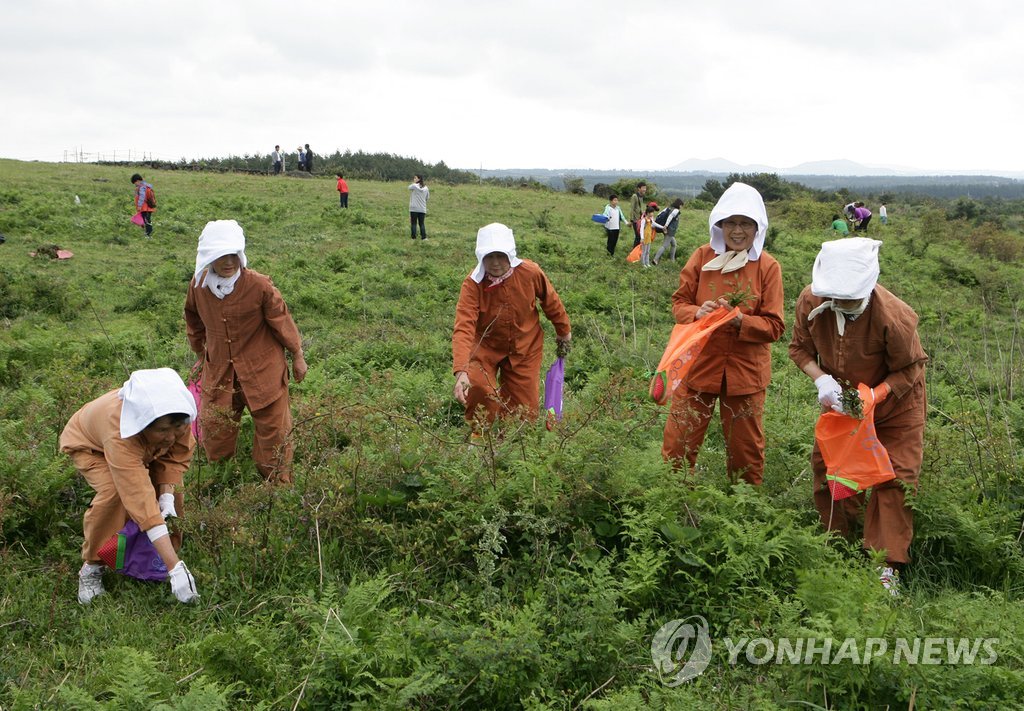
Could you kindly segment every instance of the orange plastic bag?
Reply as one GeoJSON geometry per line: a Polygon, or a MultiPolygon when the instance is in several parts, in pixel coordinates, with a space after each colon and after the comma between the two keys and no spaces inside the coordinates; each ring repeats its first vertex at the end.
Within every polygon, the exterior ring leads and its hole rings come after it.
{"type": "Polygon", "coordinates": [[[702,318],[687,324],[677,324],[673,329],[667,346],[656,371],[650,382],[649,394],[659,406],[668,402],[680,382],[684,379],[712,333],[739,314],[739,307],[730,309],[718,308],[702,318]]]}
{"type": "Polygon", "coordinates": [[[834,500],[840,500],[864,491],[873,486],[894,479],[895,474],[887,451],[877,438],[874,423],[874,407],[888,395],[888,388],[884,389],[882,397],[878,397],[875,390],[863,384],[858,384],[858,392],[863,404],[863,419],[831,411],[821,414],[815,427],[815,438],[825,463],[827,484],[834,500]]]}
{"type": "Polygon", "coordinates": [[[641,253],[643,244],[641,243],[634,247],[630,253],[626,256],[626,261],[632,263],[639,261],[641,258],[641,253]]]}

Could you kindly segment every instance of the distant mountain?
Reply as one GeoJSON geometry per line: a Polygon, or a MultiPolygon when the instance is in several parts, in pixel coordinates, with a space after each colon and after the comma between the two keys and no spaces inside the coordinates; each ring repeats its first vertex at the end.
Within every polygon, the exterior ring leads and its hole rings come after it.
{"type": "Polygon", "coordinates": [[[666,169],[670,171],[709,173],[744,173],[777,172],[774,168],[764,165],[741,165],[720,157],[711,159],[700,159],[692,158],[666,169]]]}
{"type": "Polygon", "coordinates": [[[805,162],[792,167],[783,169],[778,172],[784,175],[825,175],[848,176],[895,175],[896,171],[880,166],[868,166],[846,159],[829,160],[805,162]]]}

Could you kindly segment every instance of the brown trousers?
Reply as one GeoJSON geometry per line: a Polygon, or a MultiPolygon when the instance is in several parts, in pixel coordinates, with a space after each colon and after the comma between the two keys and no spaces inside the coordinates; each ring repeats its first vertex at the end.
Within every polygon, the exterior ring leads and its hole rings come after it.
{"type": "MultiPolygon", "coordinates": [[[[79,472],[96,493],[83,517],[83,527],[84,541],[82,548],[82,560],[91,563],[99,563],[98,550],[128,522],[129,518],[123,501],[116,487],[105,459],[101,454],[84,451],[76,451],[69,454],[73,464],[79,472]]],[[[179,517],[184,516],[182,492],[175,492],[175,508],[179,517]]],[[[182,541],[182,533],[172,531],[170,539],[175,552],[179,549],[182,541]]],[[[153,491],[154,499],[158,498],[155,485],[153,491]]]]}
{"type": "Polygon", "coordinates": [[[249,408],[254,425],[253,458],[257,468],[266,480],[283,483],[291,483],[294,447],[291,435],[292,423],[289,395],[286,391],[276,400],[267,406],[256,410],[250,409],[236,378],[233,390],[216,392],[223,397],[215,399],[204,395],[200,416],[203,433],[202,444],[209,460],[213,462],[233,457],[235,453],[240,421],[244,409],[249,408]]]}
{"type": "Polygon", "coordinates": [[[490,353],[477,353],[486,357],[470,361],[468,373],[470,382],[465,413],[466,420],[472,422],[476,416],[477,408],[484,408],[487,424],[498,418],[519,414],[529,420],[536,420],[539,410],[539,383],[542,354],[538,353],[535,357],[525,357],[513,364],[508,357],[503,358],[489,357],[490,353]]]}
{"type": "Polygon", "coordinates": [[[925,414],[924,381],[918,383],[899,401],[892,396],[877,407],[875,421],[877,438],[887,451],[897,478],[872,488],[868,497],[864,493],[834,502],[826,484],[826,467],[817,446],[812,451],[813,488],[815,504],[824,527],[846,537],[850,535],[852,526],[862,519],[864,532],[863,547],[868,550],[885,551],[886,562],[902,564],[909,562],[909,549],[913,535],[913,512],[905,503],[905,488],[916,492],[923,455],[925,414]]]}
{"type": "Polygon", "coordinates": [[[664,431],[662,453],[664,458],[672,462],[675,468],[681,467],[685,459],[692,473],[713,413],[716,400],[720,400],[719,412],[727,455],[727,469],[730,479],[740,477],[753,486],[760,485],[763,477],[765,439],[762,418],[766,394],[763,390],[751,394],[730,396],[698,392],[680,383],[673,396],[671,408],[664,431]]]}

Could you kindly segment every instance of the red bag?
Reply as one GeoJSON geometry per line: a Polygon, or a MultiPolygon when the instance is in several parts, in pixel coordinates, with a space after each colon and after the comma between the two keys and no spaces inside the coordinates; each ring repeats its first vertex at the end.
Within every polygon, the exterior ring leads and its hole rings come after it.
{"type": "Polygon", "coordinates": [[[141,212],[137,212],[132,216],[131,221],[134,225],[142,226],[146,223],[142,216],[141,212]]]}
{"type": "Polygon", "coordinates": [[[888,387],[879,398],[875,390],[863,384],[858,384],[858,392],[863,404],[863,419],[831,411],[821,414],[815,427],[815,438],[827,468],[826,475],[827,484],[834,500],[840,500],[862,492],[873,486],[894,479],[895,475],[887,450],[877,439],[874,423],[874,407],[888,395],[888,387]]]}
{"type": "MultiPolygon", "coordinates": [[[[192,395],[195,402],[197,413],[201,411],[202,394],[201,387],[202,360],[195,362],[192,368],[186,386],[189,391],[192,395]]],[[[197,444],[201,444],[202,440],[202,428],[200,427],[198,414],[197,417],[192,421],[191,426],[192,432],[197,444]]]]}
{"type": "Polygon", "coordinates": [[[650,382],[649,394],[659,406],[669,401],[673,392],[684,379],[712,333],[717,329],[739,314],[739,308],[735,307],[730,310],[718,308],[707,315],[688,324],[677,324],[673,329],[667,346],[656,371],[650,382]]]}
{"type": "Polygon", "coordinates": [[[627,262],[634,263],[641,259],[641,253],[643,244],[641,243],[634,247],[632,251],[627,255],[626,260],[627,262]]]}

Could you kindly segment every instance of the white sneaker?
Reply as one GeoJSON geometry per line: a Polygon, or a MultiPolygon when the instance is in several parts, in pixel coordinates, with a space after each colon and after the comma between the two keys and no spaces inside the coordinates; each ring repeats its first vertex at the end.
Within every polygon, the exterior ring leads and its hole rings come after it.
{"type": "Polygon", "coordinates": [[[105,593],[102,581],[103,566],[84,563],[79,573],[79,585],[78,600],[80,604],[87,605],[96,597],[105,593]]]}
{"type": "Polygon", "coordinates": [[[900,597],[900,589],[899,570],[889,566],[885,566],[878,569],[880,581],[884,589],[888,591],[892,597],[900,597]]]}

